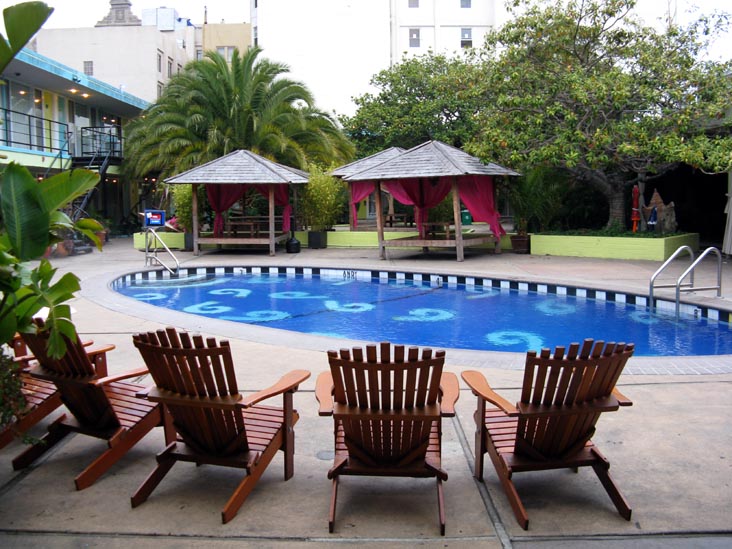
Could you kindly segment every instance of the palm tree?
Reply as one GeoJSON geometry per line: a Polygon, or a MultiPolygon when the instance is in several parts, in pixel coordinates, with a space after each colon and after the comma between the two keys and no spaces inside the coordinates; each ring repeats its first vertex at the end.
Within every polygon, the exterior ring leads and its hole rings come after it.
{"type": "Polygon", "coordinates": [[[281,163],[304,169],[312,162],[328,165],[350,161],[354,148],[329,115],[315,108],[312,94],[303,84],[284,77],[289,70],[287,66],[259,57],[262,48],[254,47],[241,56],[236,49],[229,64],[223,56],[213,51],[207,52],[204,59],[189,63],[183,71],[171,79],[160,98],[128,126],[126,147],[127,173],[136,178],[154,172],[164,177],[189,169],[238,149],[246,149],[281,163]]]}

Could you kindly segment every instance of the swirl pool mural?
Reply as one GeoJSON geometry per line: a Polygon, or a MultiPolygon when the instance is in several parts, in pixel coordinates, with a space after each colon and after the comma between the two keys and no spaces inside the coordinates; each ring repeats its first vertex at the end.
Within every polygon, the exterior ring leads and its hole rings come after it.
{"type": "Polygon", "coordinates": [[[533,291],[490,285],[456,283],[443,276],[373,277],[367,272],[329,270],[320,274],[254,273],[234,269],[226,273],[211,273],[201,276],[164,279],[129,276],[114,283],[115,289],[126,296],[148,304],[202,316],[336,338],[381,341],[446,348],[520,352],[591,338],[636,343],[636,355],[648,356],[732,354],[732,328],[728,322],[687,315],[676,321],[673,311],[648,312],[646,306],[589,297],[590,290],[576,290],[576,295],[533,291]]]}

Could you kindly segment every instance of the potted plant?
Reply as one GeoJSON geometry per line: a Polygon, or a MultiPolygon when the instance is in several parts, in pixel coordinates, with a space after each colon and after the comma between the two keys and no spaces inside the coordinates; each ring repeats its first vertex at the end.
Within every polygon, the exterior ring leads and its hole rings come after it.
{"type": "Polygon", "coordinates": [[[324,170],[316,167],[311,169],[309,180],[303,196],[302,205],[305,224],[309,227],[308,236],[308,247],[314,249],[327,248],[327,231],[332,229],[340,217],[347,203],[345,193],[344,184],[336,178],[328,175],[324,170]]]}

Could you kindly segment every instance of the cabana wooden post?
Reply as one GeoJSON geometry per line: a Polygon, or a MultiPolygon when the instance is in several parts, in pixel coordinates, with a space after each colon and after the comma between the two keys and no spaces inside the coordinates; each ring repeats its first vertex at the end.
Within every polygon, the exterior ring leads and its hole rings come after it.
{"type": "Polygon", "coordinates": [[[279,164],[246,150],[238,150],[217,159],[172,177],[164,181],[170,184],[192,184],[192,225],[194,254],[198,255],[203,244],[213,244],[268,245],[270,255],[274,257],[276,244],[285,241],[289,238],[290,221],[289,184],[304,184],[308,182],[307,172],[279,164]],[[228,202],[234,202],[246,192],[247,186],[253,186],[268,198],[268,215],[267,234],[262,236],[253,230],[248,236],[228,235],[223,234],[223,214],[228,207],[217,211],[213,234],[209,236],[201,236],[198,221],[198,204],[197,187],[202,184],[208,186],[207,191],[209,198],[215,193],[227,188],[228,198],[233,200],[222,200],[220,207],[228,202]],[[284,206],[282,231],[277,235],[275,223],[275,205],[284,206]],[[282,191],[283,186],[287,192],[282,191]]]}
{"type": "Polygon", "coordinates": [[[358,193],[352,192],[352,204],[360,196],[372,189],[376,192],[377,226],[380,259],[386,259],[385,247],[422,247],[425,251],[432,247],[455,247],[458,261],[464,261],[464,248],[494,242],[500,252],[500,238],[505,232],[500,223],[500,216],[495,208],[493,176],[519,176],[517,172],[493,163],[486,164],[459,149],[438,141],[429,141],[400,154],[391,154],[384,162],[375,163],[375,159],[381,159],[377,154],[362,160],[363,164],[353,163],[337,169],[331,174],[340,176],[351,185],[360,183],[358,193]],[[384,224],[380,214],[382,210],[381,191],[382,187],[401,203],[414,205],[419,236],[388,240],[384,239],[384,224]],[[447,192],[452,192],[455,237],[431,238],[423,226],[427,220],[427,211],[435,205],[437,198],[442,199],[447,192]],[[476,220],[488,223],[493,234],[463,235],[460,206],[461,199],[476,220]]]}

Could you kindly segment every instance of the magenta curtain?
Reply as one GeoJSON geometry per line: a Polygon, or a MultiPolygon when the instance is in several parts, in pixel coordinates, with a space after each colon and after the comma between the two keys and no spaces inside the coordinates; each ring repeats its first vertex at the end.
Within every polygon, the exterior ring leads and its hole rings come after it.
{"type": "Polygon", "coordinates": [[[215,213],[215,217],[213,231],[214,236],[218,237],[222,236],[224,227],[224,220],[223,213],[227,211],[233,204],[243,196],[245,189],[244,185],[240,184],[207,184],[206,189],[208,200],[215,213]]]}
{"type": "Polygon", "coordinates": [[[419,232],[423,233],[422,228],[423,224],[427,221],[428,209],[435,207],[447,196],[451,189],[451,182],[446,178],[438,179],[413,179],[395,180],[384,182],[383,186],[396,200],[403,204],[415,206],[416,219],[419,232]]]}
{"type": "Polygon", "coordinates": [[[370,181],[356,181],[349,184],[351,195],[351,203],[353,223],[354,228],[356,228],[358,223],[357,214],[357,204],[371,194],[375,188],[375,183],[370,181]]]}
{"type": "Polygon", "coordinates": [[[471,213],[474,220],[488,223],[494,235],[499,238],[506,233],[500,222],[500,215],[496,208],[494,197],[494,191],[493,178],[490,176],[464,176],[459,179],[458,188],[460,198],[471,213]]]}
{"type": "MultiPolygon", "coordinates": [[[[290,231],[292,207],[289,200],[289,184],[278,184],[274,186],[274,193],[275,205],[283,207],[282,215],[283,219],[283,232],[287,232],[290,231]]],[[[253,185],[252,187],[264,197],[268,199],[269,197],[269,185],[253,185]]]]}

